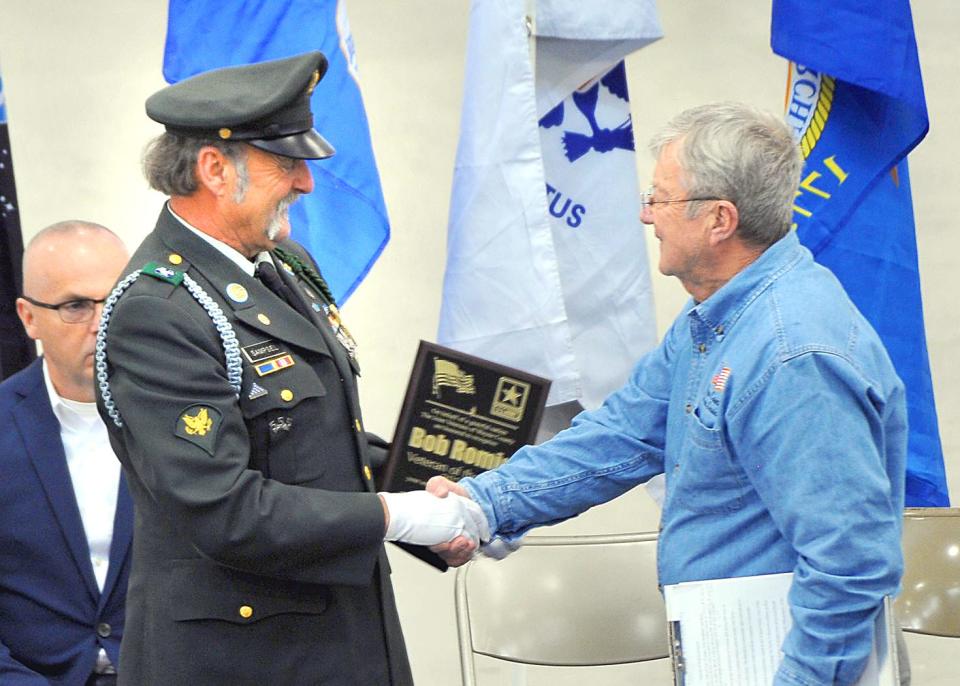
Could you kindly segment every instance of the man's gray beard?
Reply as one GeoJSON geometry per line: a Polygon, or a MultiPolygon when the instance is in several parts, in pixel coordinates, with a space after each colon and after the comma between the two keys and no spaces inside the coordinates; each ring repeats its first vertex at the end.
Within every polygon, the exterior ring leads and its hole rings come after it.
{"type": "Polygon", "coordinates": [[[277,238],[283,227],[284,222],[289,223],[289,208],[299,197],[299,193],[293,192],[280,201],[273,217],[265,232],[266,237],[272,242],[276,242],[277,238]]]}

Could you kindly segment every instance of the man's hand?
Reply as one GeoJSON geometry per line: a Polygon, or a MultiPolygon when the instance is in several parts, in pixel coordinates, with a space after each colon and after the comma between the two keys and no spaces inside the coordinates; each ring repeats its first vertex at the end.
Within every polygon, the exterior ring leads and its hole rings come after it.
{"type": "MultiPolygon", "coordinates": [[[[430,550],[438,555],[451,567],[459,567],[471,560],[480,545],[463,537],[458,538],[446,543],[430,546],[430,550]]],[[[434,476],[427,482],[426,491],[440,498],[445,498],[450,494],[469,499],[469,495],[465,488],[441,476],[434,476]]]]}
{"type": "MultiPolygon", "coordinates": [[[[466,564],[472,559],[480,544],[461,536],[447,543],[430,546],[430,550],[436,553],[445,562],[452,567],[459,567],[466,564]]],[[[465,488],[442,476],[434,476],[427,483],[427,492],[431,493],[439,498],[445,498],[452,493],[463,498],[469,498],[470,496],[465,488]]]]}
{"type": "Polygon", "coordinates": [[[450,492],[465,498],[470,498],[468,491],[462,486],[441,476],[434,476],[426,483],[426,491],[438,497],[442,498],[446,497],[450,492]]]}
{"type": "MultiPolygon", "coordinates": [[[[431,546],[430,550],[436,553],[451,567],[458,567],[471,560],[477,549],[477,545],[468,545],[470,542],[458,538],[448,543],[431,546]]],[[[428,481],[426,487],[427,492],[439,497],[444,498],[451,494],[466,498],[470,497],[468,492],[464,487],[441,476],[435,476],[428,481]]],[[[520,541],[510,542],[500,539],[496,539],[490,542],[485,539],[481,541],[480,552],[494,559],[501,560],[520,547],[520,541]]]]}
{"type": "MultiPolygon", "coordinates": [[[[490,535],[485,516],[479,506],[471,500],[454,494],[444,498],[439,498],[425,491],[399,493],[381,492],[379,496],[383,505],[386,531],[384,540],[404,542],[421,545],[434,545],[454,542],[463,537],[474,549],[483,540],[488,540],[490,535]]],[[[457,546],[460,550],[465,547],[462,541],[457,546]]]]}

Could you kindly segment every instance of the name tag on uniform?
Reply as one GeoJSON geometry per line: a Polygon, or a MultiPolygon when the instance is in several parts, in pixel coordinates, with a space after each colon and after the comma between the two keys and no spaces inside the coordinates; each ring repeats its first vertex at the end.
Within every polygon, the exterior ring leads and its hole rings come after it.
{"type": "Polygon", "coordinates": [[[283,350],[277,342],[273,340],[268,340],[241,347],[241,350],[243,354],[252,365],[277,356],[287,354],[288,351],[283,350]]]}

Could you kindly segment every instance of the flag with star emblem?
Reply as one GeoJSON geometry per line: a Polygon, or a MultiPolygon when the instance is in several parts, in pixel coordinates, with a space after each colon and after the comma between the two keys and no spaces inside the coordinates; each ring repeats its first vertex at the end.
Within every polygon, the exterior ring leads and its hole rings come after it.
{"type": "Polygon", "coordinates": [[[308,160],[316,189],[289,208],[292,237],[306,247],[315,258],[338,303],[344,302],[360,283],[389,241],[389,225],[360,91],[356,55],[344,4],[335,0],[273,0],[269,2],[247,0],[225,3],[212,0],[170,0],[163,74],[171,84],[208,69],[286,57],[313,50],[321,50],[329,62],[328,70],[311,97],[315,128],[336,148],[336,155],[326,160],[308,160]]]}
{"type": "Polygon", "coordinates": [[[23,245],[14,179],[12,157],[7,121],[3,83],[0,77],[0,380],[6,378],[27,366],[36,356],[35,344],[27,337],[17,314],[15,302],[22,287],[22,263],[23,245]]]}
{"type": "Polygon", "coordinates": [[[632,2],[556,0],[532,3],[474,0],[472,4],[461,125],[448,227],[448,248],[438,340],[441,344],[551,379],[549,405],[578,401],[587,408],[597,407],[608,394],[623,384],[636,361],[657,342],[644,232],[640,222],[633,132],[623,57],[662,36],[653,0],[632,2]],[[535,40],[535,57],[532,61],[529,40],[535,40]]]}
{"type": "Polygon", "coordinates": [[[926,345],[907,155],[926,135],[929,125],[909,0],[894,0],[874,6],[851,0],[773,0],[772,51],[790,60],[785,117],[796,133],[807,164],[793,210],[798,236],[819,261],[835,273],[856,305],[876,329],[906,387],[909,430],[906,506],[949,506],[948,494],[926,345]]]}

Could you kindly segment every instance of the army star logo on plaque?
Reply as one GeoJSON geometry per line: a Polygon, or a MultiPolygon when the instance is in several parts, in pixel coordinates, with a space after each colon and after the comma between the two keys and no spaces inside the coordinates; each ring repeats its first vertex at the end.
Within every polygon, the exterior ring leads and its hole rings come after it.
{"type": "Polygon", "coordinates": [[[522,381],[504,376],[500,377],[491,407],[490,415],[516,422],[522,421],[531,385],[522,381]]]}
{"type": "Polygon", "coordinates": [[[217,436],[220,427],[222,416],[218,410],[210,406],[199,404],[195,404],[185,408],[179,413],[174,434],[194,444],[213,455],[217,436]]]}

